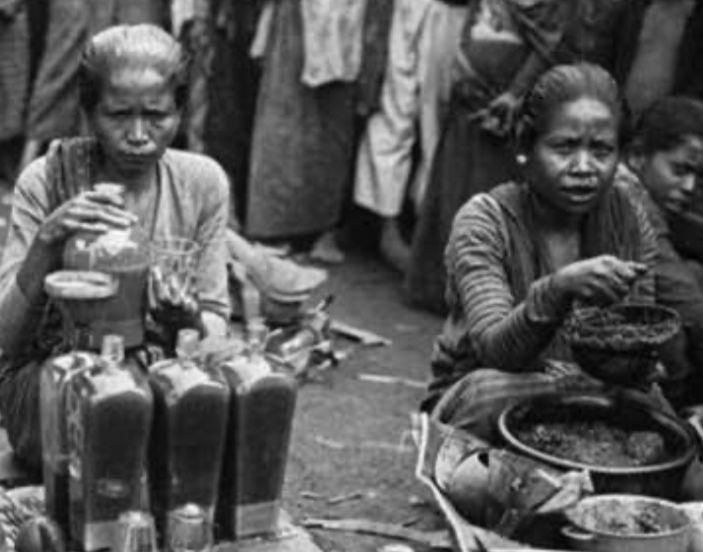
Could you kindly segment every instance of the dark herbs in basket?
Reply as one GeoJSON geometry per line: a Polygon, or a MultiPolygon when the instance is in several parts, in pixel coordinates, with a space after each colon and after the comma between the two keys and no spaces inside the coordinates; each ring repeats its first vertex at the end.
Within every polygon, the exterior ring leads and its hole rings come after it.
{"type": "Polygon", "coordinates": [[[625,351],[640,350],[658,346],[667,341],[678,329],[678,321],[675,314],[654,306],[637,306],[630,305],[629,309],[624,307],[611,309],[589,308],[577,311],[567,323],[567,331],[573,344],[579,346],[614,351],[625,351]]]}
{"type": "Polygon", "coordinates": [[[606,467],[633,467],[654,464],[667,459],[667,453],[663,437],[655,431],[628,431],[600,420],[589,421],[543,422],[526,426],[516,432],[517,438],[523,443],[544,453],[563,459],[585,464],[606,467]]]}

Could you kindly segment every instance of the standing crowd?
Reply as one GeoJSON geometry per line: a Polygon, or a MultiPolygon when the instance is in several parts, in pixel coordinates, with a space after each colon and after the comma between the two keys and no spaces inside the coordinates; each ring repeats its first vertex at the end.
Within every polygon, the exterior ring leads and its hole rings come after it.
{"type": "MultiPolygon", "coordinates": [[[[345,259],[336,236],[358,206],[378,218],[377,247],[385,261],[402,273],[409,301],[449,317],[432,355],[433,379],[424,407],[448,421],[486,435],[503,401],[548,389],[598,385],[574,368],[561,329],[573,302],[656,301],[679,311],[684,329],[661,356],[666,370],[661,400],[681,404],[700,401],[703,361],[703,200],[696,188],[703,161],[703,3],[695,0],[225,0],[0,0],[0,178],[19,185],[1,277],[0,310],[21,308],[29,321],[42,299],[38,284],[54,255],[42,255],[82,224],[124,224],[130,206],[157,220],[153,205],[170,199],[164,210],[186,218],[167,220],[197,237],[212,223],[212,235],[227,236],[228,253],[255,274],[260,288],[296,297],[320,284],[325,274],[281,262],[260,245],[306,250],[311,260],[334,264],[345,259]],[[96,173],[86,176],[86,186],[57,199],[48,191],[47,162],[81,153],[95,156],[96,173]],[[125,200],[86,190],[93,181],[117,178],[133,184],[125,200]],[[161,193],[196,180],[207,197],[179,207],[182,196],[161,193]],[[57,149],[55,140],[91,132],[98,143],[57,149]],[[183,51],[192,63],[187,75],[179,65],[183,51]]],[[[6,354],[25,350],[17,327],[0,330],[0,344],[6,354]]],[[[205,328],[218,335],[228,311],[203,304],[205,328]]],[[[215,290],[224,305],[227,275],[219,274],[215,290]]],[[[5,416],[22,396],[0,397],[5,416]]],[[[6,377],[24,369],[28,359],[17,357],[6,377]]]]}
{"type": "Polygon", "coordinates": [[[224,168],[232,186],[230,224],[252,240],[307,248],[314,259],[334,263],[344,259],[335,237],[356,206],[375,215],[380,230],[375,234],[382,257],[405,276],[405,287],[413,304],[444,313],[445,271],[425,268],[440,265],[454,215],[466,199],[518,174],[510,128],[522,99],[539,75],[557,63],[592,62],[612,73],[626,97],[628,112],[634,119],[657,99],[673,94],[700,97],[703,93],[699,32],[703,27],[703,8],[694,0],[382,0],[242,0],[113,0],[97,3],[84,0],[4,0],[0,5],[0,44],[6,54],[0,67],[0,179],[13,182],[18,170],[45,151],[52,139],[81,133],[87,127],[80,114],[77,80],[81,51],[90,36],[114,24],[150,23],[162,26],[181,42],[192,61],[184,118],[174,145],[213,156],[224,168]]]}

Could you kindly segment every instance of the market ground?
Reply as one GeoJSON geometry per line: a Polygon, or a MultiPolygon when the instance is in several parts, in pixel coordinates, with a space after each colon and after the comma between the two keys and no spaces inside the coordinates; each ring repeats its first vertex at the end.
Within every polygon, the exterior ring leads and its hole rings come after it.
{"type": "MultiPolygon", "coordinates": [[[[360,220],[347,234],[348,255],[345,263],[330,269],[330,278],[318,294],[333,294],[335,299],[330,309],[333,319],[370,331],[390,340],[390,345],[370,347],[342,338],[335,338],[334,349],[348,355],[338,366],[324,373],[321,381],[302,385],[299,392],[284,492],[284,507],[297,524],[311,518],[340,519],[358,518],[426,531],[442,526],[426,492],[414,478],[415,449],[409,437],[410,414],[417,409],[428,374],[428,359],[433,341],[442,323],[438,317],[409,308],[403,300],[399,275],[380,263],[369,243],[367,221],[360,220]],[[399,378],[395,383],[384,381],[384,377],[399,378]]],[[[398,540],[350,533],[313,530],[313,539],[324,552],[374,552],[398,540]]],[[[0,184],[0,243],[4,243],[11,205],[11,190],[0,184]]],[[[421,544],[406,542],[417,552],[427,550],[421,544]]]]}
{"type": "MultiPolygon", "coordinates": [[[[389,346],[366,347],[342,339],[336,341],[336,350],[350,350],[350,356],[327,375],[323,383],[305,384],[300,390],[284,495],[286,508],[298,522],[307,518],[359,518],[423,529],[436,528],[438,521],[424,488],[416,482],[413,474],[416,452],[408,435],[411,413],[417,409],[428,374],[428,361],[433,339],[441,327],[441,320],[435,316],[409,308],[403,301],[399,276],[381,264],[368,251],[358,250],[351,253],[344,264],[331,270],[331,278],[325,290],[336,295],[331,310],[333,318],[379,334],[392,342],[389,346]],[[399,380],[393,383],[369,376],[394,376],[399,380]]],[[[393,541],[347,533],[314,530],[315,541],[326,552],[372,552],[393,541]]],[[[425,549],[416,544],[408,543],[416,552],[425,549]]]]}

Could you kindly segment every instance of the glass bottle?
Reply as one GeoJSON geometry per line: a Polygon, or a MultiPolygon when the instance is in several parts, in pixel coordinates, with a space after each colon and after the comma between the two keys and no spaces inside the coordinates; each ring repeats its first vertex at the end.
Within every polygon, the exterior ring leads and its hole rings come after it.
{"type": "Polygon", "coordinates": [[[196,504],[188,503],[173,510],[169,513],[168,524],[168,539],[166,547],[167,552],[209,552],[212,548],[212,521],[208,519],[208,515],[203,508],[196,504]]]}
{"type": "Polygon", "coordinates": [[[220,538],[242,538],[273,533],[277,531],[280,503],[297,393],[296,380],[287,373],[276,372],[263,354],[267,330],[262,318],[256,316],[248,323],[247,352],[223,363],[221,369],[231,389],[229,424],[223,467],[222,481],[215,523],[221,532],[220,538]]]}
{"type": "MultiPolygon", "coordinates": [[[[119,284],[116,295],[106,305],[103,319],[93,321],[91,326],[99,341],[107,334],[122,335],[126,348],[142,344],[144,336],[144,323],[147,306],[146,294],[147,286],[147,271],[149,263],[148,237],[138,225],[122,229],[115,228],[103,233],[77,232],[66,243],[63,253],[63,269],[98,271],[114,276],[119,284]]],[[[124,187],[118,184],[96,184],[94,190],[113,190],[124,195],[124,187]]]]}
{"type": "Polygon", "coordinates": [[[141,507],[143,477],[152,413],[152,398],[147,379],[125,361],[124,340],[120,335],[106,335],[103,340],[99,365],[79,371],[68,381],[65,396],[69,458],[69,512],[71,537],[87,552],[111,547],[115,540],[120,514],[141,507]]]}
{"type": "Polygon", "coordinates": [[[121,513],[118,519],[118,525],[116,535],[116,541],[113,547],[114,552],[158,552],[156,541],[156,534],[154,522],[152,515],[146,512],[135,510],[131,510],[121,513]]]}
{"type": "Polygon", "coordinates": [[[187,504],[192,504],[202,508],[208,524],[212,524],[220,479],[222,458],[226,435],[230,391],[218,367],[204,363],[200,357],[199,333],[193,329],[183,329],[178,332],[175,358],[157,362],[149,368],[149,378],[155,401],[153,431],[149,452],[151,499],[159,534],[169,541],[168,519],[173,512],[187,504]]]}
{"type": "Polygon", "coordinates": [[[63,350],[68,352],[48,359],[43,365],[40,377],[40,418],[43,476],[47,513],[58,523],[65,535],[69,534],[68,515],[68,450],[64,395],[68,380],[83,370],[97,367],[100,361],[99,356],[88,351],[96,348],[95,336],[90,330],[90,322],[101,317],[105,302],[116,293],[117,281],[107,274],[85,271],[57,271],[46,276],[44,286],[46,293],[58,306],[62,314],[63,350]]]}

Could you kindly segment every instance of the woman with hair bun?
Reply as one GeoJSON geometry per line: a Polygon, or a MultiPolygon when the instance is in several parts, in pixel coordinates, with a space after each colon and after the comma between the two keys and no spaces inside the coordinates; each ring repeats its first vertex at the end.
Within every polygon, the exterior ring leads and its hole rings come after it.
{"type": "Polygon", "coordinates": [[[584,375],[572,361],[571,352],[561,328],[574,303],[609,304],[629,299],[645,302],[654,301],[654,281],[651,271],[656,255],[655,236],[642,207],[613,183],[619,159],[623,112],[617,84],[604,69],[588,64],[555,66],[540,77],[526,97],[518,123],[519,148],[523,157],[520,180],[507,183],[471,198],[456,215],[445,257],[448,275],[449,314],[443,331],[437,339],[432,360],[433,381],[422,407],[442,422],[460,427],[490,441],[496,437],[496,420],[501,411],[516,400],[558,390],[599,388],[601,383],[584,375]]]}
{"type": "MultiPolygon", "coordinates": [[[[194,302],[151,305],[152,313],[168,305],[175,330],[178,324],[197,326],[208,338],[226,335],[230,310],[226,264],[227,252],[226,227],[229,211],[228,180],[219,164],[204,156],[168,148],[178,130],[186,94],[186,61],[178,43],[167,33],[154,25],[114,26],[94,36],[84,52],[80,70],[80,101],[93,136],[58,140],[51,144],[47,155],[34,160],[20,175],[15,187],[10,227],[0,271],[0,412],[16,455],[32,468],[41,465],[38,408],[38,382],[42,364],[56,349],[61,340],[60,318],[48,315],[52,308],[42,288],[46,274],[61,268],[64,245],[77,232],[101,233],[138,224],[149,240],[176,236],[193,240],[200,246],[194,286],[194,302]],[[120,183],[125,193],[94,189],[95,183],[120,183]]],[[[135,349],[127,353],[141,359],[135,349]]]]}

